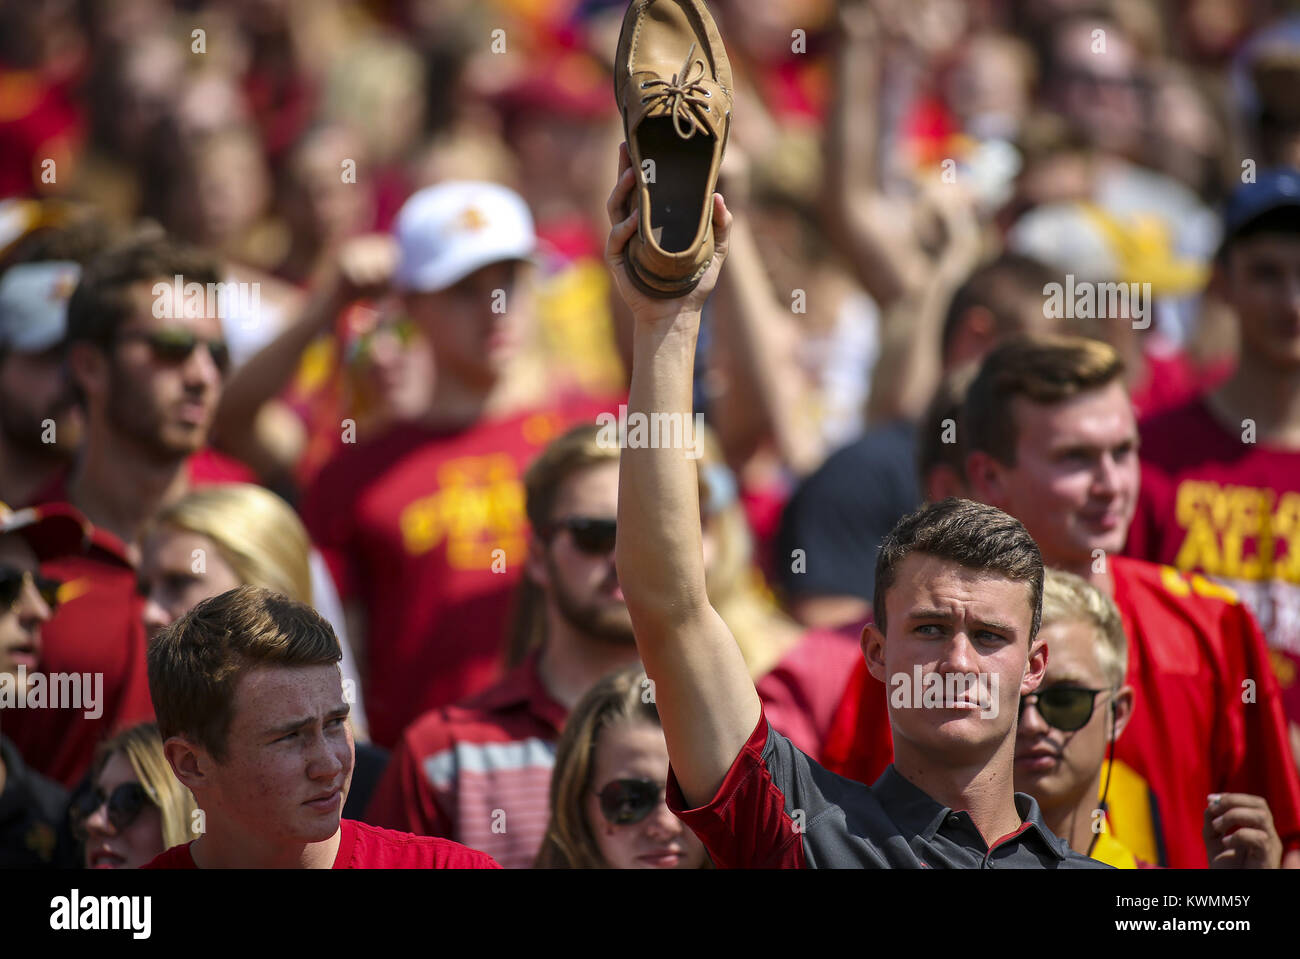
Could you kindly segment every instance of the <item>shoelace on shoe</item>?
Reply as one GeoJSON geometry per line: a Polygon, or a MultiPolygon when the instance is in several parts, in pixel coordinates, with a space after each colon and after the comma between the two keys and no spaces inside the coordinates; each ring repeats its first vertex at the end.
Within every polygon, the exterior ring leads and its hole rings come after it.
{"type": "Polygon", "coordinates": [[[667,101],[673,119],[674,129],[681,138],[690,139],[695,133],[706,129],[701,112],[707,113],[711,111],[705,99],[711,98],[711,92],[703,86],[707,67],[703,58],[693,57],[697,44],[693,41],[680,72],[674,74],[670,81],[657,77],[641,82],[641,89],[657,87],[653,92],[641,98],[642,105],[652,101],[667,101]],[[682,129],[683,118],[689,120],[691,125],[688,131],[682,129]]]}

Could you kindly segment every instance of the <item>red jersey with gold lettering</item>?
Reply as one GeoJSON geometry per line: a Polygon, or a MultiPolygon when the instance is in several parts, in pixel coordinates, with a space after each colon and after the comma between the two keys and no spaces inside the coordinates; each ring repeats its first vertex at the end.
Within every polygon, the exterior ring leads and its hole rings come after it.
{"type": "Polygon", "coordinates": [[[500,678],[511,596],[525,562],[528,530],[522,479],[525,469],[548,442],[579,421],[591,421],[608,406],[582,398],[545,411],[520,414],[449,432],[420,424],[398,424],[375,440],[349,447],[323,468],[303,500],[303,520],[334,574],[342,597],[360,602],[365,614],[367,672],[366,705],[374,742],[392,749],[405,727],[426,711],[472,696],[500,678]]]}
{"type": "Polygon", "coordinates": [[[1254,613],[1270,647],[1274,670],[1282,690],[1286,710],[1292,722],[1300,722],[1300,450],[1285,450],[1254,442],[1249,422],[1232,431],[1218,421],[1202,398],[1146,420],[1141,425],[1142,488],[1125,555],[1168,564],[1184,572],[1199,572],[1230,587],[1254,613]]]}
{"type": "MultiPolygon", "coordinates": [[[[1266,798],[1285,849],[1300,847],[1300,783],[1292,760],[1278,686],[1268,665],[1267,648],[1252,615],[1228,590],[1198,575],[1188,577],[1168,567],[1115,556],[1112,560],[1114,599],[1130,642],[1127,682],[1135,688],[1135,713],[1115,746],[1118,775],[1107,798],[1114,835],[1145,859],[1176,868],[1206,868],[1208,864],[1202,837],[1203,814],[1210,792],[1243,792],[1266,798]]],[[[888,723],[884,685],[870,676],[862,662],[849,688],[824,752],[827,769],[869,783],[892,758],[892,740],[886,745],[888,723]]]]}

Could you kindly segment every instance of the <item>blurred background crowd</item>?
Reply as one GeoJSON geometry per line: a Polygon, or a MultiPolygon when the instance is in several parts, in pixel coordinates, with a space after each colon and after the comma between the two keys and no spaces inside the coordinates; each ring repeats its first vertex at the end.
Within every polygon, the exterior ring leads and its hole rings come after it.
{"type": "MultiPolygon", "coordinates": [[[[101,801],[74,818],[88,864],[139,864],[124,842],[131,798],[117,785],[157,780],[134,799],[163,809],[167,845],[188,813],[148,754],[150,737],[105,739],[150,714],[140,653],[146,638],[205,597],[251,581],[314,603],[343,637],[359,750],[348,814],[412,831],[451,835],[514,866],[533,862],[553,807],[550,772],[566,715],[602,675],[636,662],[611,579],[616,461],[571,427],[617,406],[627,387],[631,323],[604,266],[607,200],[622,134],[610,72],[624,0],[4,0],[0,23],[0,502],[74,506],[91,547],[41,568],[65,586],[40,619],[43,637],[9,646],[12,662],[105,674],[105,715],[96,721],[3,711],[9,769],[20,761],[46,780],[12,828],[38,862],[64,855],[65,790],[101,801]],[[123,306],[123,284],[169,278],[195,276],[257,292],[170,342],[147,308],[123,306]],[[493,761],[538,801],[499,831],[493,761]],[[451,280],[419,282],[402,271],[421,256],[451,280]],[[564,528],[571,553],[538,551],[564,528]],[[112,653],[86,656],[87,634],[112,653]]],[[[734,119],[719,188],[737,219],[727,266],[706,315],[697,364],[697,403],[711,428],[700,470],[710,594],[743,648],[772,721],[809,753],[820,756],[858,655],[855,629],[870,612],[872,548],[897,518],[945,487],[924,488],[915,467],[959,369],[1011,332],[1073,332],[1105,340],[1119,353],[1138,416],[1174,411],[1231,376],[1242,344],[1238,316],[1210,281],[1231,193],[1272,168],[1300,167],[1300,3],[1274,0],[718,0],[712,4],[736,75],[734,119]],[[1150,316],[1075,316],[1064,328],[1044,308],[1044,286],[1073,280],[1151,284],[1150,316]],[[855,514],[825,513],[851,482],[855,514]]],[[[581,854],[561,823],[542,854],[577,864],[615,863],[617,847],[581,854]]],[[[1275,648],[1300,634],[1300,611],[1269,613],[1267,596],[1255,610],[1275,648]]],[[[637,712],[626,675],[583,712],[587,738],[601,708],[637,712]]],[[[1295,660],[1278,652],[1278,679],[1294,701],[1295,660]]],[[[1168,560],[1151,532],[1141,558],[1168,560]]]]}

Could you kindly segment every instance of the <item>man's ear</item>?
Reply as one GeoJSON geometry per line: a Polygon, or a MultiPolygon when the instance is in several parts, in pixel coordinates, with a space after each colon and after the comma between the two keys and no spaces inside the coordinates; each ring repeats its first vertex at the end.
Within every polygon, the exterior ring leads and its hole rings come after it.
{"type": "Polygon", "coordinates": [[[1135,703],[1135,693],[1132,687],[1124,685],[1114,695],[1112,699],[1113,707],[1114,725],[1113,738],[1117,741],[1132,717],[1135,703]]]}
{"type": "Polygon", "coordinates": [[[545,553],[547,546],[535,532],[531,538],[530,536],[524,571],[529,580],[543,590],[547,590],[549,586],[549,573],[545,553]]]}
{"type": "Polygon", "coordinates": [[[195,794],[210,783],[213,762],[206,750],[186,737],[178,735],[167,739],[164,745],[164,754],[177,779],[195,794]]]}
{"type": "Polygon", "coordinates": [[[1005,468],[987,452],[973,451],[967,454],[965,466],[968,487],[975,500],[1001,509],[1005,508],[1007,500],[1007,492],[1003,474],[1005,468]]]}
{"type": "Polygon", "coordinates": [[[870,673],[873,677],[882,682],[886,682],[886,674],[884,658],[884,635],[874,623],[869,623],[863,628],[860,639],[860,645],[870,673]]]}
{"type": "Polygon", "coordinates": [[[1031,645],[1026,667],[1020,690],[1021,696],[1034,692],[1041,684],[1044,678],[1048,659],[1048,647],[1040,632],[1031,645]]]}
{"type": "Polygon", "coordinates": [[[103,395],[107,388],[108,370],[108,358],[104,351],[88,342],[78,341],[68,345],[66,359],[67,374],[70,380],[86,397],[103,395]]]}
{"type": "Polygon", "coordinates": [[[964,310],[956,322],[945,359],[949,366],[956,366],[986,354],[991,348],[996,337],[997,323],[993,313],[986,307],[975,305],[964,310]]]}

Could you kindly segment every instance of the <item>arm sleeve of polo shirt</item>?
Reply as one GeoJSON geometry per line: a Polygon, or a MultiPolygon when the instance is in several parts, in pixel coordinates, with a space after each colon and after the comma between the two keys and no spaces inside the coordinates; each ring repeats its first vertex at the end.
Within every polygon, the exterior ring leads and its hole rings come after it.
{"type": "Polygon", "coordinates": [[[700,838],[715,865],[721,868],[802,868],[805,864],[802,837],[809,813],[796,817],[799,802],[793,792],[798,764],[810,762],[784,736],[772,729],[763,714],[710,803],[688,810],[671,766],[668,775],[666,799],[670,810],[700,838]]]}

